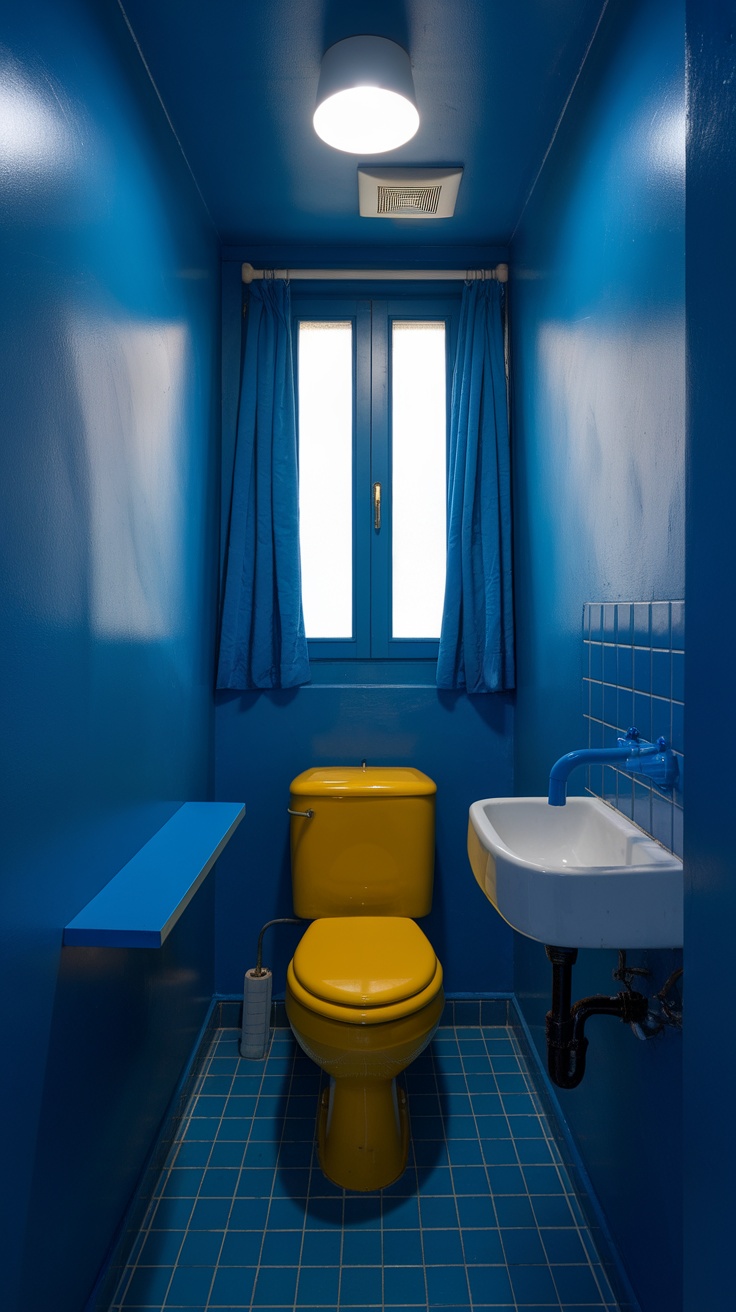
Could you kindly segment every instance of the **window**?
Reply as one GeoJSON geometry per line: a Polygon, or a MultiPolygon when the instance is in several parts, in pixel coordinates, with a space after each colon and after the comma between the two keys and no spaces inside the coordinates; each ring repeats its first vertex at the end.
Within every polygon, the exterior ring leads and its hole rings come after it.
{"type": "Polygon", "coordinates": [[[379,660],[436,658],[444,593],[446,542],[447,437],[449,401],[448,362],[453,353],[458,295],[439,297],[358,300],[345,297],[293,298],[298,359],[299,496],[303,602],[310,658],[379,660]]]}

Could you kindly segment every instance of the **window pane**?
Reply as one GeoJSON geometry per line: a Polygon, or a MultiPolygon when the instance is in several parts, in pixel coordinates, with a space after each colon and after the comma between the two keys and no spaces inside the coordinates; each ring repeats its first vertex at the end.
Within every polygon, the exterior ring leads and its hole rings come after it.
{"type": "Polygon", "coordinates": [[[444,594],[446,559],[446,381],[445,326],[444,322],[394,322],[392,326],[392,634],[394,638],[439,638],[444,594]]]}
{"type": "Polygon", "coordinates": [[[306,634],[308,638],[351,638],[353,625],[352,556],[352,444],[353,408],[352,326],[349,322],[299,322],[298,386],[299,406],[299,493],[302,590],[306,634]]]}

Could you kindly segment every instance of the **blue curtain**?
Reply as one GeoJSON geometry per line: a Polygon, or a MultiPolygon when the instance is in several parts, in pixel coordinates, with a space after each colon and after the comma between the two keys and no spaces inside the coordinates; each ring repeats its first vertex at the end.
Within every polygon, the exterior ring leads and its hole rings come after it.
{"type": "Polygon", "coordinates": [[[217,687],[222,689],[289,688],[308,682],[310,676],[302,610],[298,526],[298,485],[295,394],[291,334],[290,289],[284,281],[265,281],[252,285],[248,305],[242,369],[219,652],[217,687]]]}
{"type": "Polygon", "coordinates": [[[452,393],[448,498],[449,508],[447,575],[436,684],[444,688],[465,688],[470,694],[500,691],[514,687],[514,649],[512,589],[510,458],[502,314],[501,287],[496,281],[478,281],[464,287],[452,393]]]}

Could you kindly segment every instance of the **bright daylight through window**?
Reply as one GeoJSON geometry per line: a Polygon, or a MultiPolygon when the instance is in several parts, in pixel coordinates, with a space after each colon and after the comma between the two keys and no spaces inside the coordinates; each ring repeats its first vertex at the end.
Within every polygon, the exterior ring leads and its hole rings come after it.
{"type": "Polygon", "coordinates": [[[445,582],[447,421],[446,328],[445,320],[388,316],[385,302],[362,319],[300,319],[298,325],[299,504],[303,602],[306,631],[313,655],[384,657],[431,656],[439,638],[445,582]],[[370,360],[371,369],[356,369],[357,359],[370,360]],[[376,484],[380,485],[380,517],[376,505],[376,484]],[[363,401],[355,392],[362,386],[363,401]]]}

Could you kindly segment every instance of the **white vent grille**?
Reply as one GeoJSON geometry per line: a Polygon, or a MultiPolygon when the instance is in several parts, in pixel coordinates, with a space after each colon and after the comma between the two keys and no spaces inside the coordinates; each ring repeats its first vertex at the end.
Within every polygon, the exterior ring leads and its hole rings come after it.
{"type": "Polygon", "coordinates": [[[436,215],[439,205],[442,186],[420,187],[390,187],[378,185],[377,214],[382,215],[425,215],[436,215]]]}
{"type": "Polygon", "coordinates": [[[462,168],[430,168],[369,170],[361,168],[358,172],[360,214],[365,217],[420,219],[446,218],[453,215],[462,173],[462,168]]]}

